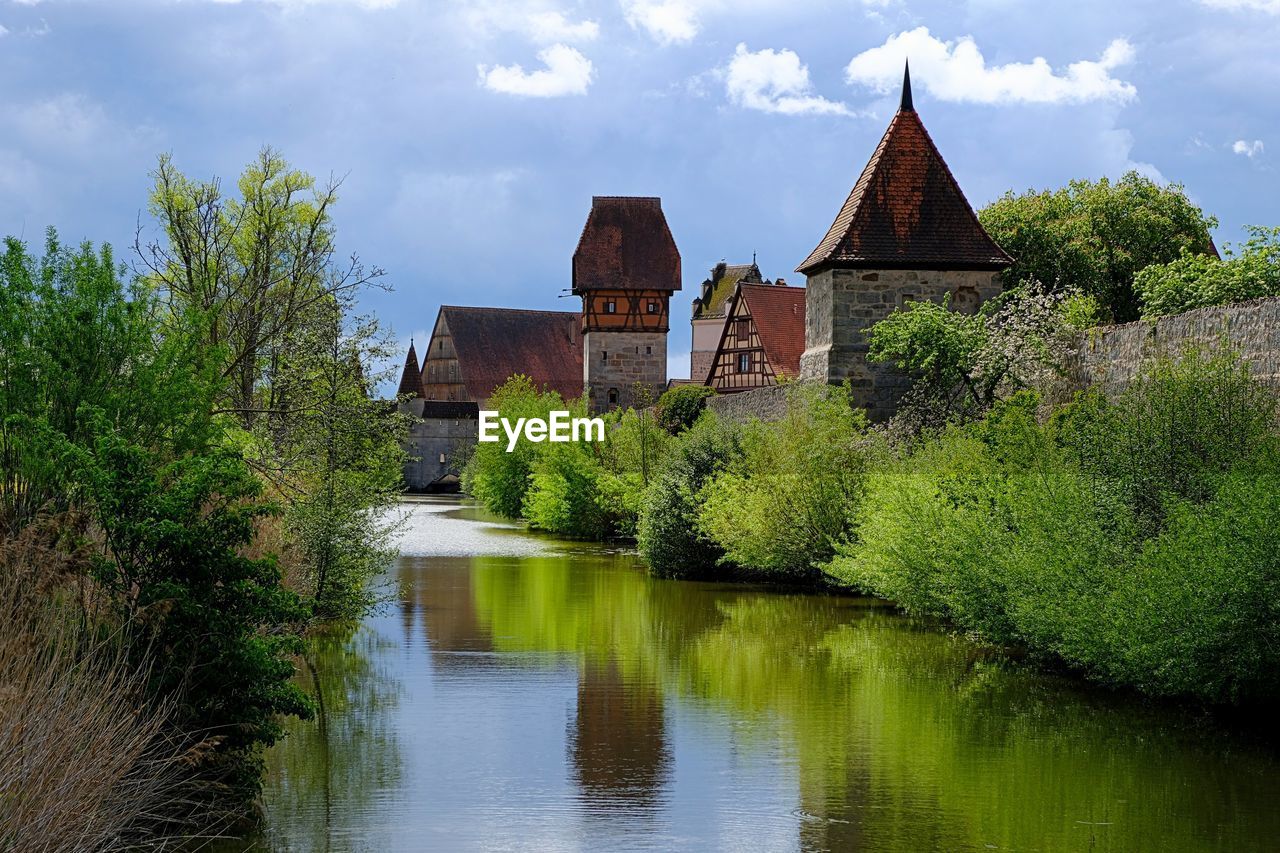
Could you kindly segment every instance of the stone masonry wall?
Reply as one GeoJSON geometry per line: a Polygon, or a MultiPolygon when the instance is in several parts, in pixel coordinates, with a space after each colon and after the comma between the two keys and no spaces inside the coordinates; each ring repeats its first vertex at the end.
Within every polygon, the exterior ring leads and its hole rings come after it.
{"type": "MultiPolygon", "coordinates": [[[[1084,334],[1075,358],[1067,366],[1069,390],[1096,386],[1112,397],[1121,391],[1155,358],[1166,356],[1176,357],[1188,346],[1212,349],[1226,345],[1234,349],[1250,367],[1254,377],[1280,394],[1280,296],[1236,304],[1199,309],[1149,322],[1145,321],[1096,328],[1084,334]]],[[[740,421],[755,417],[765,420],[778,419],[785,410],[785,388],[768,387],[747,392],[710,398],[707,406],[723,417],[740,421]]]]}
{"type": "Polygon", "coordinates": [[[652,404],[665,388],[667,376],[666,332],[635,332],[591,331],[584,335],[584,383],[588,389],[590,406],[593,412],[605,411],[610,408],[608,393],[611,388],[618,392],[618,405],[623,408],[644,405],[645,401],[635,399],[634,388],[637,383],[650,386],[652,404]]]}
{"type": "Polygon", "coordinates": [[[953,309],[969,312],[976,311],[980,303],[1002,292],[999,273],[985,271],[869,270],[828,269],[808,278],[806,300],[806,349],[801,358],[801,379],[838,384],[849,378],[858,405],[866,408],[872,421],[883,421],[893,414],[898,400],[910,385],[907,375],[890,365],[868,363],[866,329],[909,301],[942,301],[949,293],[953,309]]]}
{"type": "Polygon", "coordinates": [[[453,479],[461,473],[459,464],[477,440],[477,406],[472,403],[442,403],[413,399],[405,403],[405,411],[415,419],[410,424],[409,439],[405,448],[410,458],[404,464],[403,472],[406,488],[410,493],[442,488],[440,480],[447,478],[448,488],[455,488],[453,479]]]}
{"type": "Polygon", "coordinates": [[[1187,346],[1215,348],[1225,343],[1234,348],[1249,365],[1255,378],[1280,391],[1280,298],[1273,297],[1229,305],[1198,309],[1151,322],[1142,321],[1093,329],[1085,334],[1075,360],[1069,367],[1071,384],[1077,387],[1099,386],[1109,396],[1122,391],[1149,362],[1160,356],[1177,356],[1187,346]]]}
{"type": "Polygon", "coordinates": [[[715,395],[707,399],[707,408],[724,420],[744,422],[754,417],[764,421],[780,420],[785,414],[787,402],[787,386],[772,385],[736,393],[715,395]]]}

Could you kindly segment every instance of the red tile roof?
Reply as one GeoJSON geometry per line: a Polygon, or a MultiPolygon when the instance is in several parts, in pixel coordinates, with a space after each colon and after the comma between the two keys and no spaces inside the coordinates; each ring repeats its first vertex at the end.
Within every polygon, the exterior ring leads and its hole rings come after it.
{"type": "Polygon", "coordinates": [[[513,309],[442,306],[441,311],[449,330],[458,361],[460,374],[470,400],[484,401],[514,374],[526,374],[539,386],[556,391],[567,400],[579,398],[583,392],[582,342],[580,333],[581,315],[576,312],[556,312],[513,309]]]}
{"type": "Polygon", "coordinates": [[[808,274],[829,266],[851,268],[1002,269],[1013,261],[986,233],[909,101],[904,98],[904,108],[897,112],[829,231],[797,271],[808,274]]]}
{"type": "Polygon", "coordinates": [[[576,294],[595,288],[649,289],[673,292],[681,289],[680,256],[661,208],[661,199],[653,197],[624,197],[596,196],[573,257],[572,268],[572,291],[576,294]]]}
{"type": "Polygon", "coordinates": [[[770,285],[740,284],[739,298],[744,299],[757,331],[767,359],[775,374],[793,377],[799,374],[801,356],[805,348],[805,288],[770,285]]]}
{"type": "Polygon", "coordinates": [[[398,390],[396,395],[406,395],[424,397],[420,368],[412,340],[407,354],[398,390]]]}

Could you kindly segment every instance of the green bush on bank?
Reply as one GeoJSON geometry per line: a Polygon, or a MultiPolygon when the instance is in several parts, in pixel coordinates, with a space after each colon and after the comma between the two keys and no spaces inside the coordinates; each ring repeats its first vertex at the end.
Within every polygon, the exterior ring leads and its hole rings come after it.
{"type": "Polygon", "coordinates": [[[727,464],[741,454],[741,431],[735,424],[722,422],[711,413],[706,413],[676,439],[666,457],[663,467],[644,494],[637,525],[638,548],[653,573],[660,576],[681,578],[706,577],[723,568],[724,550],[701,531],[698,522],[702,486],[727,464]]]}
{"type": "Polygon", "coordinates": [[[742,430],[740,455],[729,460],[701,489],[698,528],[723,551],[730,563],[794,579],[815,578],[818,565],[831,557],[837,544],[847,536],[876,443],[867,433],[865,414],[851,408],[849,388],[796,384],[789,387],[786,416],[775,422],[750,421],[742,430]]]}
{"type": "MultiPolygon", "coordinates": [[[[559,535],[589,539],[634,535],[643,493],[655,475],[672,438],[648,411],[631,409],[605,414],[604,442],[531,442],[521,437],[509,454],[505,437],[501,442],[478,444],[463,471],[463,487],[489,510],[510,519],[524,519],[534,528],[559,535]]],[[[571,418],[587,416],[584,400],[564,401],[557,393],[540,391],[527,376],[514,376],[494,393],[490,405],[513,423],[519,418],[548,418],[553,410],[568,411],[571,418]]]]}
{"type": "Polygon", "coordinates": [[[1159,364],[1113,403],[1088,394],[1045,423],[1037,419],[1037,400],[1027,393],[999,405],[982,422],[946,430],[870,475],[853,543],[842,545],[829,570],[853,585],[896,601],[912,612],[942,615],[992,641],[1023,644],[1035,653],[1062,659],[1101,680],[1162,695],[1192,695],[1216,702],[1275,697],[1280,652],[1280,536],[1280,458],[1274,426],[1274,403],[1231,357],[1192,355],[1159,364]]]}

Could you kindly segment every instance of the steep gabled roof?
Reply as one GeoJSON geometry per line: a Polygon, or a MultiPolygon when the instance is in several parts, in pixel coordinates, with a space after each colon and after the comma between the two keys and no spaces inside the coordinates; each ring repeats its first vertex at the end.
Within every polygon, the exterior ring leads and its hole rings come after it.
{"type": "Polygon", "coordinates": [[[681,289],[680,256],[661,208],[661,198],[596,196],[573,257],[572,268],[572,291],[575,295],[595,288],[650,289],[672,292],[681,289]]]}
{"type": "Polygon", "coordinates": [[[1013,261],[986,233],[913,107],[908,76],[904,80],[904,100],[825,237],[796,270],[807,274],[831,266],[849,268],[1002,269],[1013,261]]]}
{"type": "Polygon", "coordinates": [[[559,392],[566,400],[580,397],[583,392],[583,368],[579,313],[493,308],[442,306],[441,313],[450,333],[458,361],[460,375],[470,400],[483,401],[514,374],[527,374],[537,385],[559,392]]]}
{"type": "Polygon", "coordinates": [[[424,397],[420,367],[412,339],[411,344],[407,354],[398,390],[396,395],[406,395],[424,397]]]}
{"type": "Polygon", "coordinates": [[[799,374],[801,356],[805,348],[805,288],[784,286],[740,284],[738,294],[739,299],[745,300],[747,309],[754,323],[767,359],[775,374],[793,377],[799,374]]]}

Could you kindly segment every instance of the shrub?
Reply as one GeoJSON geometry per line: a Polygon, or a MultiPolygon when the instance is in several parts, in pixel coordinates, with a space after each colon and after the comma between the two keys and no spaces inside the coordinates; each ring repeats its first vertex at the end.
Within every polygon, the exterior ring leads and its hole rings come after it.
{"type": "Polygon", "coordinates": [[[741,440],[742,453],[717,472],[702,490],[703,505],[697,518],[700,529],[723,550],[729,562],[751,569],[798,578],[815,575],[815,565],[830,558],[836,544],[845,538],[858,503],[871,451],[864,413],[851,409],[848,389],[796,384],[789,389],[786,417],[776,422],[751,421],[744,429],[741,440]]]}
{"type": "MultiPolygon", "coordinates": [[[[504,435],[498,443],[481,443],[476,445],[463,471],[462,488],[490,511],[507,518],[521,518],[535,463],[540,453],[550,444],[535,444],[522,439],[518,441],[512,452],[508,453],[504,435]]],[[[583,403],[577,402],[572,406],[567,405],[555,391],[540,392],[529,377],[516,374],[494,392],[488,405],[514,424],[516,419],[532,417],[547,418],[551,410],[569,410],[579,415],[584,411],[583,403]]]]}
{"type": "Polygon", "coordinates": [[[591,450],[582,443],[548,445],[536,458],[531,471],[529,488],[524,497],[523,514],[531,526],[554,534],[591,539],[603,539],[612,533],[611,516],[600,494],[601,469],[591,450]]]}
{"type": "Polygon", "coordinates": [[[311,613],[296,594],[283,589],[275,558],[253,559],[242,555],[253,534],[254,522],[273,509],[258,501],[263,486],[239,457],[222,451],[163,463],[96,418],[93,447],[71,450],[85,503],[92,508],[106,546],[94,559],[93,576],[113,598],[123,622],[138,635],[140,646],[159,650],[149,683],[154,696],[180,698],[171,717],[185,730],[216,733],[216,747],[202,758],[202,775],[228,787],[245,802],[257,794],[261,781],[261,749],[281,736],[280,715],[310,715],[310,704],[291,680],[295,670],[290,657],[302,648],[297,633],[287,629],[305,622],[311,613]]]}
{"type": "Polygon", "coordinates": [[[654,574],[669,577],[700,577],[715,574],[725,552],[701,532],[697,524],[701,488],[705,482],[741,452],[739,429],[708,414],[679,436],[668,453],[664,466],[645,492],[637,525],[638,549],[654,574]]]}
{"type": "Polygon", "coordinates": [[[1227,349],[1209,353],[1191,348],[1178,359],[1162,358],[1149,365],[1113,404],[1097,393],[1086,393],[1054,416],[1055,438],[1101,489],[1116,489],[1120,498],[1130,505],[1149,533],[1159,529],[1168,495],[1199,503],[1214,494],[1218,479],[1252,451],[1275,426],[1276,400],[1270,391],[1252,379],[1248,366],[1227,349]]]}
{"type": "Polygon", "coordinates": [[[850,583],[894,600],[913,612],[941,615],[991,640],[1021,644],[1037,654],[1056,657],[1101,680],[1163,695],[1191,695],[1215,702],[1275,699],[1280,658],[1280,446],[1273,422],[1274,403],[1229,355],[1190,355],[1156,364],[1113,404],[1088,394],[1043,425],[1036,420],[1037,398],[1024,394],[996,406],[983,420],[932,436],[903,458],[884,465],[869,477],[854,542],[840,547],[829,571],[850,583]]]}
{"type": "Polygon", "coordinates": [[[707,399],[716,393],[712,388],[702,385],[682,385],[670,389],[662,394],[657,403],[656,413],[659,424],[672,435],[677,435],[690,427],[705,410],[707,399]]]}
{"type": "Polygon", "coordinates": [[[1228,247],[1226,259],[1220,260],[1212,256],[1187,252],[1167,263],[1150,265],[1135,275],[1134,286],[1143,302],[1142,315],[1149,318],[1178,313],[1196,308],[1242,301],[1262,297],[1280,295],[1280,229],[1251,226],[1249,238],[1238,255],[1228,247]]]}

